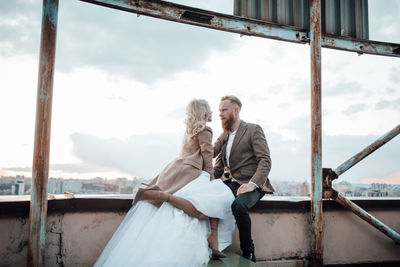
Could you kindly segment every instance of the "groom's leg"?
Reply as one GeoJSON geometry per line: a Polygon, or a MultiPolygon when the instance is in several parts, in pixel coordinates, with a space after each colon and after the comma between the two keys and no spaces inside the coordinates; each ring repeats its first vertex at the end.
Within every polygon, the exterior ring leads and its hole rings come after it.
{"type": "Polygon", "coordinates": [[[263,196],[265,193],[257,189],[252,192],[247,193],[239,195],[234,201],[232,205],[232,211],[236,220],[237,226],[239,231],[240,245],[242,251],[244,256],[250,255],[249,254],[254,252],[254,246],[253,241],[251,235],[251,220],[249,214],[249,209],[255,205],[263,196]]]}

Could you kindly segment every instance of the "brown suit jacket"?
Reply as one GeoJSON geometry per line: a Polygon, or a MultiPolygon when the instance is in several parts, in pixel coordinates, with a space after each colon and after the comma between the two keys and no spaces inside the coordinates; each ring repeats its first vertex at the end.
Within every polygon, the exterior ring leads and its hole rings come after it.
{"type": "MultiPolygon", "coordinates": [[[[271,162],[270,153],[264,132],[258,124],[247,123],[242,120],[234,138],[229,159],[231,173],[233,178],[241,184],[246,183],[250,181],[255,183],[263,191],[267,193],[272,193],[275,191],[270,182],[268,177],[271,167],[271,162]]],[[[215,177],[223,177],[224,167],[227,166],[225,157],[228,133],[222,133],[218,138],[214,145],[214,156],[217,156],[214,168],[214,173],[215,177]]]]}
{"type": "Polygon", "coordinates": [[[187,184],[199,176],[201,169],[209,173],[212,179],[214,179],[214,173],[212,165],[213,152],[212,143],[212,129],[206,125],[206,128],[195,137],[191,138],[185,133],[182,143],[181,153],[180,157],[168,164],[162,171],[162,172],[153,179],[150,185],[156,184],[165,192],[173,194],[187,184]]]}

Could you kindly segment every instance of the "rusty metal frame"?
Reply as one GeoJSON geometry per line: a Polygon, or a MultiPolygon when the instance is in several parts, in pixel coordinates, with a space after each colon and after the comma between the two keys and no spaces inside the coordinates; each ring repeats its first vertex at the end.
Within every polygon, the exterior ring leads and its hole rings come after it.
{"type": "Polygon", "coordinates": [[[352,157],[343,163],[334,170],[328,168],[324,168],[323,171],[324,182],[323,187],[324,192],[323,193],[325,198],[330,198],[334,200],[360,217],[383,233],[389,237],[398,245],[400,244],[400,235],[392,229],[376,218],[358,206],[338,192],[332,188],[332,181],[338,178],[342,174],[372,153],[379,148],[391,140],[395,137],[400,134],[400,124],[379,138],[374,142],[352,157]]]}
{"type": "MultiPolygon", "coordinates": [[[[81,1],[125,11],[171,21],[203,27],[245,35],[254,36],[296,43],[310,43],[310,38],[306,30],[291,26],[283,25],[252,19],[224,14],[163,1],[151,0],[79,0],[81,1]]],[[[392,43],[341,37],[325,34],[323,34],[321,42],[322,47],[347,51],[354,52],[361,54],[372,54],[376,55],[400,57],[400,44],[392,43]]]]}
{"type": "Polygon", "coordinates": [[[53,86],[55,59],[57,30],[58,12],[58,0],[43,0],[41,37],[38,80],[37,91],[36,116],[33,160],[32,171],[32,185],[30,207],[28,252],[27,265],[38,267],[44,265],[45,253],[45,241],[47,214],[47,191],[49,163],[51,124],[53,86]]]}
{"type": "MultiPolygon", "coordinates": [[[[398,243],[399,239],[398,234],[386,226],[332,189],[332,180],[351,167],[364,157],[371,153],[381,145],[381,139],[362,152],[343,164],[333,171],[329,169],[322,170],[321,123],[321,47],[354,52],[386,56],[400,57],[400,44],[340,37],[321,34],[321,0],[310,0],[310,32],[291,26],[285,26],[272,23],[228,15],[158,0],[79,0],[85,2],[161,19],[245,35],[253,36],[303,44],[310,43],[311,66],[311,174],[312,196],[311,200],[312,230],[312,260],[313,266],[323,266],[322,229],[322,198],[333,198],[338,202],[350,209],[383,232],[389,235],[398,243]]],[[[50,140],[53,84],[58,13],[58,0],[43,0],[42,25],[38,82],[34,149],[32,173],[33,180],[30,207],[30,218],[28,252],[28,266],[40,266],[44,265],[47,206],[47,187],[49,167],[50,140]]],[[[384,139],[392,138],[399,133],[399,125],[394,133],[388,133],[384,139]]]]}
{"type": "Polygon", "coordinates": [[[310,53],[311,75],[311,220],[311,246],[312,266],[322,266],[323,262],[322,215],[322,140],[321,113],[322,109],[321,102],[321,25],[321,0],[310,0],[310,53]]]}

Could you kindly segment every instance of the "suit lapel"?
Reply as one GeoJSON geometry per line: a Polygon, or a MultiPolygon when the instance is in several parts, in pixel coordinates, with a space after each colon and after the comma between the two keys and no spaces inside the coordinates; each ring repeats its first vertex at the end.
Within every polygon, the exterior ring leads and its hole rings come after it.
{"type": "Polygon", "coordinates": [[[232,145],[231,151],[229,157],[230,159],[230,157],[239,143],[240,143],[240,141],[247,129],[247,123],[242,120],[240,124],[234,139],[232,145]]]}

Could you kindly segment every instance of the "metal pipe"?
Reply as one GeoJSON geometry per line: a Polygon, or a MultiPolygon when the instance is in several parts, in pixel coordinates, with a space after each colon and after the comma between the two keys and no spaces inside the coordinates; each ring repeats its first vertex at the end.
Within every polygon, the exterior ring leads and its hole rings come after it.
{"type": "MultiPolygon", "coordinates": [[[[148,16],[171,21],[235,33],[252,36],[304,44],[309,41],[306,30],[298,28],[294,26],[283,25],[241,17],[234,16],[172,3],[166,1],[150,0],[137,0],[133,1],[127,0],[81,0],[81,1],[116,9],[148,16]],[[183,16],[186,12],[190,12],[191,16],[183,16]]],[[[367,40],[362,40],[346,37],[323,35],[321,43],[322,47],[352,52],[378,55],[400,57],[400,44],[367,40]]]]}
{"type": "Polygon", "coordinates": [[[342,205],[346,208],[353,212],[361,218],[370,224],[389,237],[393,240],[394,240],[397,245],[400,244],[400,235],[373,216],[367,212],[351,201],[346,198],[335,190],[333,190],[332,197],[337,202],[342,205]]]}
{"type": "Polygon", "coordinates": [[[323,266],[322,226],[322,152],[321,129],[321,0],[310,0],[310,32],[311,76],[311,197],[312,240],[311,249],[313,266],[323,266]]]}
{"type": "Polygon", "coordinates": [[[390,131],[384,135],[382,136],[373,143],[367,147],[357,154],[352,157],[348,160],[343,163],[334,170],[338,177],[339,176],[352,167],[360,161],[366,157],[396,136],[400,133],[400,124],[394,128],[390,131]]]}
{"type": "Polygon", "coordinates": [[[55,56],[58,12],[58,0],[43,0],[42,21],[39,66],[37,93],[36,115],[34,148],[32,172],[32,184],[30,208],[29,240],[28,245],[28,257],[27,262],[28,266],[43,266],[45,257],[45,240],[47,212],[47,189],[49,165],[50,139],[53,86],[55,56]]]}

